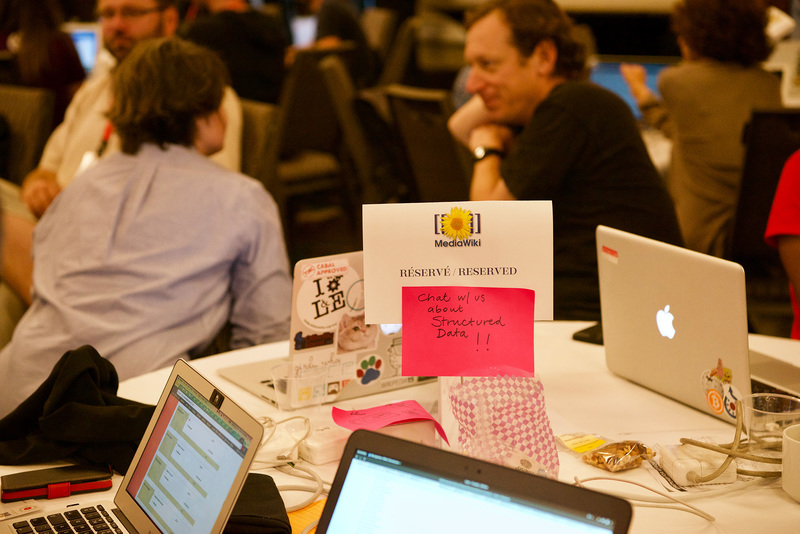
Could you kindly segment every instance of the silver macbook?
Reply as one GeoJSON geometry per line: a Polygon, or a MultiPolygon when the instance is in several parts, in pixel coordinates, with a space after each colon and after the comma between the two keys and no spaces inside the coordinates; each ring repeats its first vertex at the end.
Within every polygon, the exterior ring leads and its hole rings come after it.
{"type": "Polygon", "coordinates": [[[599,226],[596,231],[603,337],[608,368],[615,374],[729,422],[735,421],[735,400],[765,385],[793,395],[800,393],[800,368],[765,355],[750,353],[748,346],[748,333],[744,270],[739,264],[607,227],[599,226]]]}
{"type": "Polygon", "coordinates": [[[291,377],[301,377],[313,370],[324,367],[325,379],[315,386],[287,392],[289,406],[279,407],[293,409],[316,403],[340,401],[411,386],[435,378],[402,376],[402,324],[367,324],[365,318],[363,251],[353,252],[301,260],[296,263],[294,271],[289,353],[285,359],[251,363],[220,369],[222,376],[272,404],[279,405],[271,370],[280,363],[287,363],[291,377]]]}
{"type": "Polygon", "coordinates": [[[153,532],[189,534],[210,534],[222,532],[244,483],[263,434],[262,425],[181,359],[175,365],[140,444],[113,501],[90,503],[61,510],[46,511],[45,517],[19,517],[6,522],[8,532],[89,532],[103,530],[102,524],[108,524],[109,531],[134,533],[153,532]]]}
{"type": "Polygon", "coordinates": [[[628,532],[632,512],[630,504],[623,499],[435,448],[369,431],[359,430],[350,435],[317,528],[319,534],[349,534],[355,532],[366,534],[437,534],[445,532],[472,533],[501,532],[521,532],[587,534],[619,534],[628,532]]]}

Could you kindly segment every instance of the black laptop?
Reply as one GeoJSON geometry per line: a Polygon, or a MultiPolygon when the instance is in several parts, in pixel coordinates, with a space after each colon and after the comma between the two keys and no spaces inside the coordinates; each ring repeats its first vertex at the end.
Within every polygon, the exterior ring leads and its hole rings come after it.
{"type": "Polygon", "coordinates": [[[619,534],[628,532],[632,514],[631,505],[623,499],[442,450],[368,431],[358,430],[352,434],[347,443],[316,533],[438,534],[444,532],[476,533],[497,532],[552,532],[582,534],[619,534]]]}

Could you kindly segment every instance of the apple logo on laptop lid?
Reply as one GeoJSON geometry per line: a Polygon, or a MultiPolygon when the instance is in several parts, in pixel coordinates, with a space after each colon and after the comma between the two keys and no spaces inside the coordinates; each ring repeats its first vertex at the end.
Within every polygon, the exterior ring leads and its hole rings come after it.
{"type": "Polygon", "coordinates": [[[676,331],[673,325],[674,315],[669,311],[671,306],[666,305],[664,309],[657,312],[656,317],[656,323],[659,331],[662,336],[671,339],[674,337],[676,331]]]}

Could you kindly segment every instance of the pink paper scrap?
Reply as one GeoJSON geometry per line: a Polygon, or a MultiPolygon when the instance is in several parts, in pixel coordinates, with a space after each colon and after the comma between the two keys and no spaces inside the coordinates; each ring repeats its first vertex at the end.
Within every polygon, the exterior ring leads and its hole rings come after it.
{"type": "Polygon", "coordinates": [[[432,420],[437,431],[442,438],[449,445],[445,432],[439,422],[415,400],[409,400],[365,409],[355,410],[343,410],[336,407],[332,407],[332,417],[334,422],[340,426],[352,430],[364,429],[373,431],[387,426],[406,423],[432,420]]]}

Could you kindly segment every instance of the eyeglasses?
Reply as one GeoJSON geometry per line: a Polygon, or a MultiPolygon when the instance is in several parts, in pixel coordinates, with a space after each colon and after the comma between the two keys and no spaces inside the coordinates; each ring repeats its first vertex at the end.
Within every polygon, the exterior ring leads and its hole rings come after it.
{"type": "Polygon", "coordinates": [[[163,11],[161,7],[156,6],[148,8],[141,8],[130,6],[126,6],[118,9],[109,8],[97,12],[98,20],[111,20],[118,14],[122,20],[128,21],[140,18],[151,13],[163,11]]]}

